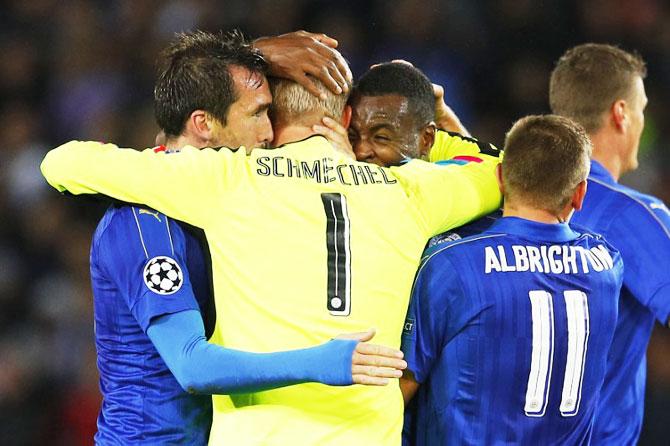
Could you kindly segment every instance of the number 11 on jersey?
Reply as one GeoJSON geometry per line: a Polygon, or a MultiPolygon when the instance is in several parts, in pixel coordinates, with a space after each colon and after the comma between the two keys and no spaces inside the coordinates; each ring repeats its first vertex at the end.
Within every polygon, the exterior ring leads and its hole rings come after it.
{"type": "MultiPolygon", "coordinates": [[[[529,291],[531,306],[532,328],[532,343],[531,366],[528,381],[524,411],[528,417],[544,417],[550,389],[554,352],[554,316],[552,296],[549,292],[542,290],[529,291]]],[[[587,295],[583,292],[576,290],[568,290],[563,293],[566,308],[568,343],[565,372],[559,411],[563,417],[568,417],[578,414],[590,326],[587,295]]]]}
{"type": "Polygon", "coordinates": [[[321,196],[327,221],[326,230],[326,240],[328,259],[327,309],[332,316],[348,316],[351,311],[351,263],[350,240],[350,223],[347,206],[346,197],[339,193],[322,193],[321,196]]]}

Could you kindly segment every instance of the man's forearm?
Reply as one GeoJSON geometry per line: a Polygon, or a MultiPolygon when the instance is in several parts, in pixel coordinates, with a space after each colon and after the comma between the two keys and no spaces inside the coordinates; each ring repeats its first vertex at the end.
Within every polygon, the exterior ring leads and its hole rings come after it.
{"type": "Polygon", "coordinates": [[[252,353],[229,349],[209,343],[205,339],[201,315],[196,311],[185,311],[160,317],[151,323],[147,333],[180,385],[188,392],[210,394],[228,394],[254,392],[307,382],[318,382],[331,385],[352,385],[351,359],[357,342],[349,340],[334,340],[315,347],[274,353],[252,353]]]}
{"type": "Polygon", "coordinates": [[[217,175],[225,168],[224,157],[220,152],[189,149],[171,155],[157,154],[150,150],[140,152],[128,149],[120,149],[114,145],[91,142],[72,141],[48,152],[41,165],[41,171],[48,183],[60,192],[68,192],[74,195],[91,194],[100,194],[128,203],[144,204],[179,220],[198,226],[206,209],[202,202],[192,199],[197,196],[202,201],[216,193],[222,182],[217,175]]]}

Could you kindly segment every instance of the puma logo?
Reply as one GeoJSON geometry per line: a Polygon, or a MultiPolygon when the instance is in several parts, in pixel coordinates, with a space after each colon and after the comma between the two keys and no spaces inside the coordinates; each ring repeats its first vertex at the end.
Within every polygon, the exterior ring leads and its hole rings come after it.
{"type": "Polygon", "coordinates": [[[139,209],[139,214],[146,214],[150,215],[154,217],[160,222],[161,222],[161,220],[157,211],[152,211],[144,209],[139,209]]]}

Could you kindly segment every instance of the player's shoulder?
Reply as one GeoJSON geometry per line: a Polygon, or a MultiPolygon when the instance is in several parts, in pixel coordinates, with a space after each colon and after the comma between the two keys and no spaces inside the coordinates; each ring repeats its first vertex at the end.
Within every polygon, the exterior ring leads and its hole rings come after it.
{"type": "MultiPolygon", "coordinates": [[[[437,149],[442,146],[461,145],[469,145],[475,147],[482,153],[492,156],[500,156],[502,152],[497,147],[491,143],[482,141],[471,136],[462,135],[462,134],[438,128],[435,134],[435,139],[433,147],[437,149]]],[[[434,155],[433,154],[429,160],[436,162],[445,162],[434,155]]]]}
{"type": "Polygon", "coordinates": [[[669,223],[670,221],[670,211],[663,201],[652,195],[640,192],[626,186],[622,186],[620,193],[624,195],[630,204],[628,212],[634,213],[645,219],[655,222],[665,229],[667,234],[670,229],[669,223]]]}
{"type": "Polygon", "coordinates": [[[132,206],[121,204],[111,204],[99,222],[94,235],[94,242],[112,233],[116,229],[118,229],[132,222],[134,225],[132,206]]]}
{"type": "Polygon", "coordinates": [[[606,240],[602,233],[586,226],[578,223],[569,222],[569,226],[578,236],[577,241],[580,242],[589,241],[602,242],[606,242],[606,240]]]}
{"type": "Polygon", "coordinates": [[[616,261],[620,257],[620,253],[616,246],[608,241],[607,236],[582,225],[570,222],[569,227],[580,236],[574,242],[586,249],[603,249],[603,248],[609,252],[609,256],[616,261]]]}
{"type": "Polygon", "coordinates": [[[166,215],[150,208],[132,205],[118,204],[114,204],[108,208],[98,225],[94,234],[93,241],[94,245],[105,238],[111,238],[116,242],[127,240],[129,244],[137,237],[144,244],[146,239],[165,236],[170,240],[174,232],[179,231],[179,227],[174,222],[170,221],[166,215]]]}
{"type": "Polygon", "coordinates": [[[611,199],[611,206],[617,208],[619,214],[634,213],[651,218],[659,212],[667,214],[669,213],[667,206],[658,198],[652,195],[641,192],[627,186],[616,183],[611,183],[594,178],[589,178],[590,188],[596,193],[594,197],[601,201],[602,195],[608,195],[611,199]]]}
{"type": "Polygon", "coordinates": [[[437,250],[422,259],[416,275],[415,289],[430,290],[435,291],[432,298],[434,305],[440,306],[460,295],[467,290],[476,285],[479,275],[474,273],[477,268],[473,268],[473,264],[478,263],[477,257],[481,257],[486,245],[496,238],[504,236],[504,234],[484,233],[445,243],[437,250]],[[445,293],[446,288],[454,292],[445,293]]]}
{"type": "Polygon", "coordinates": [[[164,226],[168,220],[165,214],[147,207],[132,205],[114,205],[108,209],[103,219],[109,216],[109,224],[131,223],[142,228],[150,228],[156,226],[164,226]]]}
{"type": "Polygon", "coordinates": [[[434,183],[436,180],[441,181],[445,179],[452,178],[453,168],[453,164],[443,165],[419,159],[411,159],[398,166],[381,167],[386,173],[399,181],[405,190],[411,193],[421,190],[427,191],[432,194],[436,192],[434,183]]]}
{"type": "Polygon", "coordinates": [[[443,263],[451,263],[455,265],[460,263],[453,260],[459,257],[470,255],[480,247],[486,245],[493,239],[505,236],[505,234],[493,232],[484,232],[484,233],[472,235],[462,238],[444,242],[433,247],[435,249],[426,250],[421,260],[420,272],[423,269],[431,269],[437,267],[443,263]]]}
{"type": "Polygon", "coordinates": [[[489,229],[496,221],[502,217],[502,210],[497,210],[493,212],[464,225],[444,232],[433,237],[429,240],[423,253],[422,258],[428,256],[436,251],[440,249],[448,243],[460,240],[473,235],[477,235],[482,233],[489,229]]]}

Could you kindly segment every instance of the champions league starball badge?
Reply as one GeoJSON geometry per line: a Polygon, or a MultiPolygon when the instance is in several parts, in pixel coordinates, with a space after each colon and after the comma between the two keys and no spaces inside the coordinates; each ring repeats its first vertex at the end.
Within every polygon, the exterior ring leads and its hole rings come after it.
{"type": "Polygon", "coordinates": [[[169,295],[174,293],[180,289],[183,283],[183,274],[181,268],[175,260],[166,256],[156,256],[148,261],[144,269],[143,277],[146,285],[152,292],[163,295],[169,295]]]}

